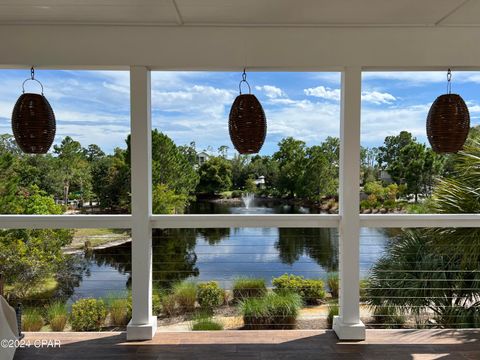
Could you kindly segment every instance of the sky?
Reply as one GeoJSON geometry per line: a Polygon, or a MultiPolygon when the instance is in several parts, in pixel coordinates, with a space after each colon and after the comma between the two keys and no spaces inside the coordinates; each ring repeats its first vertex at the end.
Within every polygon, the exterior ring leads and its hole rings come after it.
{"type": "MultiPolygon", "coordinates": [[[[45,95],[51,104],[57,118],[57,129],[56,144],[67,135],[81,142],[85,147],[92,143],[97,144],[107,153],[111,153],[115,147],[125,147],[125,139],[130,130],[129,75],[126,71],[90,71],[36,70],[36,78],[43,83],[45,95]]],[[[207,150],[214,152],[220,145],[228,145],[230,157],[235,153],[228,134],[228,116],[232,102],[238,94],[238,86],[242,74],[237,72],[152,72],[152,126],[167,134],[180,146],[195,141],[198,151],[207,150]]],[[[339,136],[340,110],[340,73],[272,72],[247,72],[247,79],[254,94],[258,97],[264,108],[267,119],[267,136],[260,154],[269,155],[276,151],[278,142],[284,137],[291,136],[305,141],[308,146],[318,144],[328,136],[339,136]]],[[[380,146],[386,136],[398,134],[402,130],[410,131],[420,141],[426,143],[425,122],[430,106],[436,97],[446,92],[446,72],[365,72],[362,81],[362,146],[380,146]]],[[[22,82],[31,75],[28,70],[0,70],[0,133],[11,133],[11,113],[16,100],[21,93],[22,82]]],[[[480,72],[454,72],[452,79],[452,92],[460,94],[469,106],[472,126],[480,123],[480,72]]],[[[39,87],[35,82],[26,82],[26,92],[39,92],[39,87]]]]}

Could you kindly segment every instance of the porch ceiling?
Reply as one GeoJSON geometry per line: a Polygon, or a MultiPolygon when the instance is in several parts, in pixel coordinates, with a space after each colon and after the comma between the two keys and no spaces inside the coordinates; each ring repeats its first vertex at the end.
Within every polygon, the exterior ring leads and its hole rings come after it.
{"type": "Polygon", "coordinates": [[[0,0],[0,23],[6,24],[19,23],[48,24],[83,24],[152,25],[231,26],[337,26],[341,27],[358,26],[480,26],[480,2],[472,0],[306,0],[86,0],[0,0]]]}

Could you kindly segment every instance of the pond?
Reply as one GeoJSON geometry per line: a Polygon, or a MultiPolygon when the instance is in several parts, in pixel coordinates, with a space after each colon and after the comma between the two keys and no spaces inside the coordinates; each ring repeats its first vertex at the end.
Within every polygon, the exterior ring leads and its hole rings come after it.
{"type": "MultiPolygon", "coordinates": [[[[326,278],[329,272],[338,272],[338,229],[284,228],[219,228],[217,229],[153,229],[153,279],[155,287],[167,287],[176,281],[188,279],[198,282],[212,280],[218,281],[223,288],[230,288],[235,278],[248,276],[264,278],[269,285],[273,277],[288,273],[304,276],[308,278],[326,278]]],[[[94,251],[90,255],[78,256],[77,260],[83,264],[81,278],[74,288],[70,301],[85,297],[101,297],[126,293],[131,281],[131,243],[94,251]]],[[[238,203],[196,202],[190,208],[189,213],[228,213],[237,214],[241,213],[258,214],[273,213],[277,214],[310,213],[308,208],[255,199],[248,208],[238,203]]],[[[361,277],[366,277],[369,269],[384,252],[390,237],[383,229],[361,228],[360,265],[361,277]]]]}

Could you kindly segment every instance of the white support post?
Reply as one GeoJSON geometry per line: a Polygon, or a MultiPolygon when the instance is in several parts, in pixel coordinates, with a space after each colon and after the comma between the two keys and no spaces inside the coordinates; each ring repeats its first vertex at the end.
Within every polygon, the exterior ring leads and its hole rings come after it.
{"type": "Polygon", "coordinates": [[[359,213],[360,151],[361,103],[361,67],[347,67],[342,74],[340,149],[340,178],[339,201],[340,216],[339,233],[339,253],[340,301],[339,316],[334,318],[333,328],[340,340],[365,340],[365,326],[360,320],[359,295],[359,253],[360,217],[359,213]]]}
{"type": "Polygon", "coordinates": [[[157,319],[152,314],[152,230],[150,220],[152,212],[151,169],[152,165],[151,158],[151,85],[150,70],[142,66],[132,66],[130,70],[131,118],[131,182],[132,204],[132,308],[132,319],[127,327],[127,340],[151,340],[157,329],[157,319]]]}

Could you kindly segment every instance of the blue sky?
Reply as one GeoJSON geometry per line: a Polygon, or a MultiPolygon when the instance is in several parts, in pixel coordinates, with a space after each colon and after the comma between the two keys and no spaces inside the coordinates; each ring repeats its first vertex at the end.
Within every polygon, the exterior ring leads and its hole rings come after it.
{"type": "MultiPolygon", "coordinates": [[[[125,147],[124,141],[129,131],[129,81],[128,72],[108,71],[68,71],[38,70],[35,77],[44,84],[46,94],[57,116],[57,142],[67,135],[81,142],[83,146],[93,143],[100,145],[108,153],[115,147],[125,147]]],[[[242,74],[234,72],[153,72],[152,77],[152,104],[153,126],[166,133],[179,145],[196,142],[198,150],[211,149],[215,150],[222,144],[230,147],[229,155],[234,155],[228,132],[228,115],[231,104],[238,93],[238,84],[242,74]]],[[[250,72],[246,75],[253,92],[262,102],[267,116],[268,130],[266,141],[261,153],[270,154],[276,150],[278,141],[284,137],[291,136],[303,140],[309,145],[317,144],[328,136],[339,136],[340,102],[340,73],[301,73],[250,72]]],[[[429,107],[436,97],[446,91],[446,72],[371,72],[363,74],[362,97],[362,146],[379,146],[386,136],[397,134],[402,130],[408,130],[422,142],[426,142],[425,121],[429,107]]],[[[0,133],[11,133],[10,117],[13,106],[21,91],[21,83],[30,75],[28,70],[0,70],[0,133]]],[[[469,106],[473,126],[479,123],[480,107],[480,72],[453,72],[452,91],[463,96],[469,106]]],[[[26,85],[27,91],[38,91],[35,83],[29,81],[26,85]]]]}

